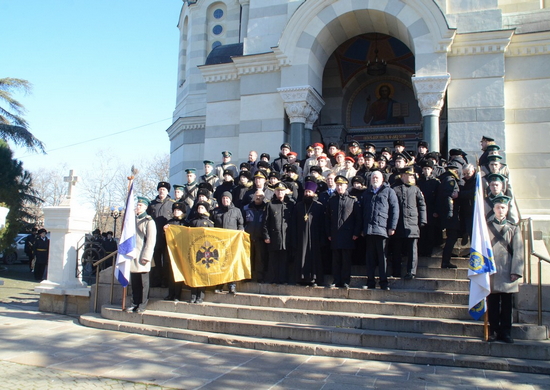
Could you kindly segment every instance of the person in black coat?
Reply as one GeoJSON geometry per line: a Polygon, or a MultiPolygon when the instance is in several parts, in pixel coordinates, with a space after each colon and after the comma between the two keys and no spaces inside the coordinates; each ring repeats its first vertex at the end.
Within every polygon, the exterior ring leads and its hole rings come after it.
{"type": "Polygon", "coordinates": [[[35,241],[33,249],[34,249],[34,254],[36,259],[34,271],[34,276],[35,280],[40,281],[44,280],[48,264],[49,256],[49,247],[50,241],[46,236],[47,230],[42,228],[38,230],[38,235],[35,241]]]}
{"type": "MultiPolygon", "coordinates": [[[[189,227],[196,227],[213,228],[214,224],[210,218],[210,205],[208,202],[200,201],[195,204],[193,218],[187,222],[189,227]]],[[[191,296],[190,303],[197,303],[199,304],[203,302],[205,298],[205,287],[197,287],[195,288],[191,288],[191,296]]]]}
{"type": "Polygon", "coordinates": [[[223,182],[221,182],[215,190],[213,196],[216,200],[217,204],[220,205],[221,203],[222,194],[225,192],[232,192],[235,187],[234,180],[233,172],[230,170],[224,170],[223,173],[223,182]]]}
{"type": "Polygon", "coordinates": [[[267,203],[265,196],[262,190],[257,190],[252,201],[248,204],[244,206],[243,213],[244,216],[245,230],[250,236],[251,250],[250,255],[252,271],[252,280],[263,283],[265,279],[266,267],[268,254],[267,253],[267,245],[264,241],[263,236],[263,226],[264,214],[266,209],[267,203]]]}
{"type": "Polygon", "coordinates": [[[280,150],[279,157],[274,160],[272,164],[273,170],[274,171],[282,174],[284,165],[288,163],[288,159],[287,154],[291,151],[291,147],[289,143],[284,143],[280,146],[280,150]]]}
{"type": "MultiPolygon", "coordinates": [[[[116,251],[117,251],[118,247],[116,240],[113,237],[113,232],[109,230],[106,234],[106,238],[101,244],[103,248],[104,254],[104,256],[107,256],[111,254],[116,251]]],[[[108,267],[112,266],[113,261],[113,257],[111,257],[111,258],[105,261],[102,266],[102,269],[108,268],[108,267]]]]}
{"type": "Polygon", "coordinates": [[[417,182],[417,186],[423,193],[426,205],[427,215],[427,224],[421,228],[421,232],[418,244],[418,248],[420,256],[432,257],[433,247],[441,243],[441,231],[439,227],[439,223],[436,210],[437,202],[437,194],[440,181],[433,174],[433,170],[434,164],[432,159],[424,159],[421,165],[422,173],[417,182]]]}
{"type": "Polygon", "coordinates": [[[172,216],[172,206],[174,201],[169,194],[171,187],[170,183],[162,181],[158,183],[157,187],[158,195],[155,199],[151,201],[147,209],[147,214],[153,218],[157,229],[157,235],[153,258],[152,268],[150,274],[150,287],[167,287],[169,278],[169,261],[166,240],[164,233],[163,227],[172,216]]]}
{"type": "MultiPolygon", "coordinates": [[[[244,230],[244,219],[241,210],[235,207],[232,202],[232,194],[227,191],[222,194],[221,200],[221,204],[212,211],[211,219],[212,219],[216,228],[219,228],[235,230],[244,230]]],[[[236,282],[229,282],[229,291],[232,295],[236,293],[236,282]]],[[[217,287],[217,292],[221,292],[223,285],[217,287]]]]}
{"type": "Polygon", "coordinates": [[[336,189],[336,195],[329,199],[326,211],[326,230],[331,245],[332,253],[332,270],[333,282],[330,287],[338,287],[349,288],[351,276],[351,264],[355,242],[361,233],[362,222],[361,217],[360,208],[357,198],[351,196],[346,192],[350,181],[345,177],[340,175],[335,177],[336,189]]]}
{"type": "Polygon", "coordinates": [[[239,173],[237,186],[233,188],[232,192],[233,204],[238,208],[242,210],[248,203],[243,203],[243,199],[245,195],[253,186],[253,174],[249,171],[240,171],[239,173]]]}
{"type": "MultiPolygon", "coordinates": [[[[169,225],[186,226],[186,217],[185,212],[186,208],[186,204],[182,202],[177,202],[172,205],[173,218],[169,219],[163,229],[164,231],[167,230],[169,225]]],[[[168,294],[163,300],[179,301],[183,285],[183,282],[176,282],[174,278],[171,261],[169,261],[169,273],[168,294]]],[[[196,294],[194,298],[191,299],[193,304],[196,300],[196,294]]]]}
{"type": "Polygon", "coordinates": [[[476,192],[476,174],[475,167],[471,164],[466,164],[463,168],[463,181],[459,185],[459,217],[461,224],[462,240],[462,244],[466,245],[472,234],[474,207],[475,194],[476,192]]]}
{"type": "Polygon", "coordinates": [[[265,210],[262,233],[264,241],[267,245],[268,253],[268,270],[267,281],[271,283],[286,283],[288,280],[287,270],[289,262],[290,239],[288,235],[288,228],[291,222],[292,212],[294,205],[294,199],[288,196],[288,188],[285,183],[281,182],[275,188],[275,194],[272,199],[267,205],[265,210]]]}
{"type": "Polygon", "coordinates": [[[266,200],[270,200],[274,194],[273,190],[269,188],[266,184],[268,173],[260,169],[253,176],[254,183],[252,187],[247,191],[245,193],[242,199],[242,204],[244,205],[248,204],[252,201],[257,190],[263,191],[266,200]]]}
{"type": "Polygon", "coordinates": [[[441,183],[438,189],[437,200],[438,198],[437,212],[442,228],[446,230],[446,240],[442,255],[442,259],[441,268],[457,268],[457,266],[451,263],[451,257],[453,248],[459,236],[460,225],[459,214],[459,204],[457,200],[459,196],[459,180],[458,171],[460,168],[458,164],[452,164],[447,165],[445,173],[439,177],[441,183]]]}
{"type": "Polygon", "coordinates": [[[362,207],[363,217],[363,233],[366,237],[366,247],[367,283],[366,288],[370,289],[374,289],[376,284],[375,277],[375,272],[377,265],[379,272],[379,285],[382,290],[389,290],[387,277],[386,246],[387,238],[394,235],[399,217],[399,207],[397,197],[394,190],[385,182],[382,172],[375,171],[371,176],[371,182],[369,187],[363,195],[362,207]]]}
{"type": "Polygon", "coordinates": [[[408,280],[415,278],[418,260],[418,250],[417,243],[420,236],[420,228],[427,223],[426,206],[422,192],[416,185],[415,174],[414,167],[410,166],[401,170],[401,184],[392,188],[397,196],[399,207],[399,217],[396,231],[392,239],[392,272],[393,276],[400,275],[402,258],[402,249],[404,246],[408,258],[407,262],[405,279],[408,280]]]}
{"type": "Polygon", "coordinates": [[[309,181],[305,183],[303,201],[297,203],[293,211],[291,237],[293,241],[292,247],[296,249],[295,267],[295,275],[300,283],[315,286],[323,282],[323,266],[321,252],[321,244],[325,238],[325,230],[324,225],[325,213],[325,209],[323,205],[315,199],[317,187],[317,182],[309,181]]]}

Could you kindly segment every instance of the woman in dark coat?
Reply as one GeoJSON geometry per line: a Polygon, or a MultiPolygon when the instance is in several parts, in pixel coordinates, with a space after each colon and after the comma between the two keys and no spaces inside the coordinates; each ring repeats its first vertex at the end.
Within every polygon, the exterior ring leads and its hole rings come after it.
{"type": "Polygon", "coordinates": [[[46,236],[47,230],[42,228],[38,230],[38,235],[35,241],[34,248],[34,254],[36,259],[34,271],[34,276],[35,280],[39,281],[43,280],[45,276],[48,263],[49,255],[49,240],[46,236]]]}

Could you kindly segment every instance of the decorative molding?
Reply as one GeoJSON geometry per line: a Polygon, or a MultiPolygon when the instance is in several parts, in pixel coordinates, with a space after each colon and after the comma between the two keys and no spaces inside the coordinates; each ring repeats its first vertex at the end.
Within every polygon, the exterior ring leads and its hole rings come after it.
{"type": "Polygon", "coordinates": [[[449,74],[445,75],[431,76],[412,76],[413,88],[423,117],[426,116],[440,116],[441,109],[444,103],[444,96],[451,79],[449,74]]]}
{"type": "Polygon", "coordinates": [[[545,31],[543,32],[526,34],[514,35],[506,53],[508,57],[523,56],[546,55],[550,54],[550,31],[545,31]]]}
{"type": "Polygon", "coordinates": [[[308,129],[312,129],[315,122],[319,116],[319,114],[325,103],[323,99],[312,87],[307,85],[297,87],[277,88],[283,100],[286,114],[290,120],[290,123],[304,123],[308,129]]]}
{"type": "Polygon", "coordinates": [[[511,41],[514,30],[499,30],[497,31],[483,32],[479,33],[457,34],[450,48],[449,56],[465,56],[483,54],[492,54],[505,53],[511,41]]]}
{"type": "Polygon", "coordinates": [[[201,72],[206,83],[224,82],[231,81],[238,79],[238,75],[237,70],[234,63],[226,63],[228,64],[207,65],[203,65],[198,67],[201,72]]]}
{"type": "Polygon", "coordinates": [[[257,55],[233,57],[232,59],[237,69],[238,76],[244,75],[266,73],[279,71],[280,67],[279,61],[274,53],[264,53],[266,54],[257,55]]]}
{"type": "Polygon", "coordinates": [[[314,123],[317,119],[321,110],[325,103],[321,96],[310,86],[298,86],[294,87],[279,88],[277,89],[283,99],[285,111],[290,119],[290,123],[304,123],[306,128],[312,129],[314,123]]]}
{"type": "Polygon", "coordinates": [[[191,117],[181,117],[176,120],[166,131],[168,134],[170,141],[174,138],[179,134],[185,131],[196,130],[205,130],[206,116],[193,116],[191,117]]]}

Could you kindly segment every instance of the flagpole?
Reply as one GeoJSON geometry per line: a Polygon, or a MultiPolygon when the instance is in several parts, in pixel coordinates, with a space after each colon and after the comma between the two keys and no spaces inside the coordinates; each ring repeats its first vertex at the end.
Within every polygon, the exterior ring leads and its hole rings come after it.
{"type": "MultiPolygon", "coordinates": [[[[132,175],[127,177],[128,181],[127,194],[129,194],[135,175],[138,172],[133,165],[131,169],[132,175]]],[[[122,301],[122,305],[121,310],[124,311],[126,306],[127,286],[123,286],[122,301]]],[[[126,219],[123,219],[122,224],[121,231],[123,231],[124,225],[124,220],[126,219]]],[[[134,212],[134,210],[130,210],[130,212],[134,212]]],[[[125,211],[128,212],[128,210],[125,211]]]]}
{"type": "Polygon", "coordinates": [[[487,309],[484,314],[484,341],[488,341],[489,337],[488,319],[488,314],[487,309]]]}

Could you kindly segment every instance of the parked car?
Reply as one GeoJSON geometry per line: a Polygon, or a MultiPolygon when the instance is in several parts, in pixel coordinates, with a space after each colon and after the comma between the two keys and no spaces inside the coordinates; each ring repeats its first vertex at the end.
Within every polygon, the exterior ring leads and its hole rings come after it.
{"type": "Polygon", "coordinates": [[[0,254],[0,257],[5,264],[13,264],[19,260],[23,263],[30,261],[28,257],[24,250],[25,248],[26,238],[30,235],[21,233],[15,238],[11,248],[6,249],[3,253],[0,254]]]}

